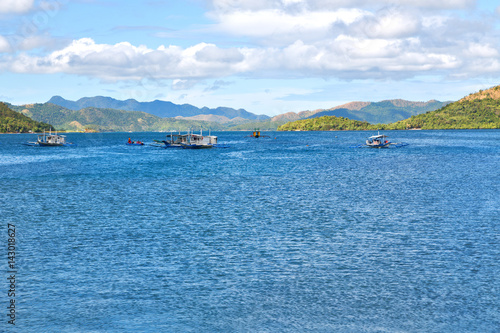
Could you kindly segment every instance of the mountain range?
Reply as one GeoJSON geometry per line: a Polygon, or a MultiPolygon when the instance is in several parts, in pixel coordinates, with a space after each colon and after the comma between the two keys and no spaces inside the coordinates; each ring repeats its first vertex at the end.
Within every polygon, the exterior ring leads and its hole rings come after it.
{"type": "Polygon", "coordinates": [[[199,108],[189,104],[178,105],[168,101],[163,101],[157,100],[150,102],[139,102],[134,99],[129,99],[124,101],[102,96],[80,98],[78,101],[73,101],[67,100],[59,96],[53,96],[47,103],[58,105],[68,109],[77,111],[89,107],[130,111],[139,111],[148,113],[161,118],[188,117],[193,117],[201,115],[211,115],[225,117],[230,120],[236,118],[252,120],[264,120],[269,118],[269,116],[263,115],[257,115],[249,112],[243,109],[236,109],[224,107],[220,107],[213,109],[207,107],[199,108]]]}
{"type": "Polygon", "coordinates": [[[165,101],[141,102],[131,99],[123,101],[101,96],[81,98],[77,101],[71,101],[55,95],[46,103],[29,104],[17,106],[8,104],[10,108],[37,121],[51,124],[61,130],[84,130],[88,129],[102,131],[159,131],[182,130],[201,127],[216,130],[274,130],[288,122],[303,119],[311,119],[327,116],[335,116],[373,123],[392,123],[409,117],[438,109],[450,102],[441,102],[433,100],[426,102],[414,102],[402,100],[390,100],[379,102],[353,102],[327,109],[319,109],[311,111],[291,112],[272,117],[254,114],[243,109],[235,109],[222,107],[211,109],[206,107],[200,108],[187,104],[179,105],[165,101]]]}
{"type": "Polygon", "coordinates": [[[313,111],[305,111],[297,113],[292,112],[276,116],[270,120],[275,121],[286,119],[287,121],[293,121],[303,119],[308,119],[326,116],[332,116],[348,118],[352,120],[366,121],[373,124],[378,123],[386,124],[401,120],[406,119],[412,116],[439,109],[452,102],[443,102],[432,100],[425,102],[415,102],[398,99],[393,100],[387,100],[379,102],[352,102],[328,109],[321,109],[313,111]]]}
{"type": "MultiPolygon", "coordinates": [[[[370,130],[433,129],[496,129],[500,128],[500,85],[492,88],[472,94],[456,102],[448,104],[437,110],[410,116],[408,118],[387,124],[375,124],[346,117],[329,115],[289,122],[279,127],[278,130],[289,131],[304,130],[302,131],[327,130],[370,130]]],[[[407,104],[399,100],[399,104],[407,104]]]]}
{"type": "Polygon", "coordinates": [[[19,106],[9,105],[11,109],[35,120],[51,124],[60,130],[72,130],[81,131],[85,130],[106,131],[157,131],[186,130],[189,128],[210,128],[214,130],[222,130],[225,128],[217,123],[213,123],[201,121],[170,118],[161,118],[142,111],[128,111],[113,109],[91,107],[87,107],[79,110],[73,110],[57,105],[51,103],[20,105],[19,106]]]}

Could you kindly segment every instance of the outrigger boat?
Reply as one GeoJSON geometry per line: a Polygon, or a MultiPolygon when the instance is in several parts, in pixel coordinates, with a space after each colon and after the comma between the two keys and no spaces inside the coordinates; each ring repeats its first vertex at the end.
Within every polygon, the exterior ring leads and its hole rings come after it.
{"type": "Polygon", "coordinates": [[[218,137],[212,135],[204,136],[201,130],[199,135],[188,131],[188,134],[174,134],[172,133],[166,136],[166,140],[161,141],[157,140],[153,140],[157,143],[163,143],[162,148],[173,148],[196,149],[219,148],[226,148],[229,146],[219,144],[217,143],[218,137]]]}
{"type": "Polygon", "coordinates": [[[370,147],[371,148],[384,148],[388,147],[391,143],[388,139],[388,136],[379,134],[374,136],[369,137],[366,141],[366,146],[370,147]]]}
{"type": "Polygon", "coordinates": [[[189,134],[186,142],[181,142],[180,144],[182,148],[187,149],[200,149],[213,148],[215,144],[216,146],[217,144],[217,136],[204,136],[201,134],[189,134]]]}
{"type": "Polygon", "coordinates": [[[391,142],[388,138],[388,136],[378,133],[377,135],[371,136],[367,139],[365,144],[355,145],[357,146],[352,146],[349,148],[365,148],[363,147],[372,148],[388,148],[392,146],[393,147],[399,148],[400,147],[406,146],[409,144],[403,142],[399,143],[395,143],[391,142]]]}
{"type": "Polygon", "coordinates": [[[161,144],[161,146],[159,147],[166,148],[182,148],[182,147],[181,143],[185,143],[188,142],[188,134],[175,134],[171,133],[166,136],[166,140],[152,140],[159,144],[161,144]]]}
{"type": "Polygon", "coordinates": [[[46,133],[38,135],[37,141],[35,142],[29,142],[24,145],[33,146],[43,146],[47,147],[64,146],[76,146],[76,144],[72,143],[67,143],[66,140],[66,136],[62,135],[54,134],[53,133],[52,135],[51,130],[48,135],[46,133]]]}

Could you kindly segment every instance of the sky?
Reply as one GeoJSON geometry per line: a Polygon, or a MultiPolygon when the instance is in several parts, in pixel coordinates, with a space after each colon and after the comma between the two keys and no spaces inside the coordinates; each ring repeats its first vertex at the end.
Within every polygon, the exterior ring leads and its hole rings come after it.
{"type": "Polygon", "coordinates": [[[271,116],[287,112],[330,108],[352,101],[367,101],[376,102],[390,99],[455,101],[474,92],[500,84],[500,2],[492,0],[186,0],[0,0],[0,100],[15,104],[44,103],[56,94],[72,101],[83,97],[108,96],[121,100],[132,99],[143,101],[161,100],[204,107],[225,106],[271,116]]]}

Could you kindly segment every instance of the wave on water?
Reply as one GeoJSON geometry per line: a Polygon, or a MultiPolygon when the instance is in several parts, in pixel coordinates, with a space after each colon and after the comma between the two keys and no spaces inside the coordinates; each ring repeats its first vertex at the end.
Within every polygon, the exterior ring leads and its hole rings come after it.
{"type": "Polygon", "coordinates": [[[248,159],[251,157],[247,156],[256,152],[256,150],[246,150],[244,151],[234,151],[228,152],[221,154],[232,158],[244,159],[248,159]]]}
{"type": "Polygon", "coordinates": [[[49,162],[72,159],[81,159],[91,157],[91,155],[74,154],[68,155],[20,155],[2,154],[0,157],[0,165],[5,166],[11,165],[28,164],[49,162]]]}

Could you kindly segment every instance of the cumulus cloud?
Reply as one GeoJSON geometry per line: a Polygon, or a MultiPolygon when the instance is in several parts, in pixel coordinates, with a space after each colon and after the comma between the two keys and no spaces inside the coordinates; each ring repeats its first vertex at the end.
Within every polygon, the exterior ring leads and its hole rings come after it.
{"type": "Polygon", "coordinates": [[[368,15],[352,25],[351,32],[361,32],[365,35],[371,38],[389,38],[387,39],[406,37],[416,35],[421,31],[422,25],[421,20],[419,15],[415,15],[408,12],[403,12],[393,8],[389,9],[386,9],[374,14],[368,15]]]}
{"type": "MultiPolygon", "coordinates": [[[[380,1],[389,7],[373,9],[368,7],[350,8],[355,4],[367,5],[368,0],[342,0],[338,1],[318,0],[213,0],[214,9],[209,15],[215,23],[206,29],[252,41],[237,47],[221,47],[215,44],[201,42],[188,47],[172,45],[153,48],[124,42],[113,44],[100,44],[89,38],[79,39],[44,55],[27,52],[0,57],[0,70],[22,73],[64,73],[96,77],[106,81],[133,80],[173,80],[172,90],[186,90],[205,79],[219,79],[236,75],[248,77],[332,77],[349,79],[388,78],[405,78],[428,73],[432,75],[479,75],[498,71],[498,58],[500,51],[498,33],[483,33],[496,28],[487,22],[468,21],[441,11],[421,10],[417,8],[430,8],[434,2],[439,3],[440,8],[464,8],[472,3],[468,0],[446,0],[440,2],[427,0],[380,1]],[[396,3],[412,5],[412,9],[404,6],[391,6],[396,3]],[[345,4],[346,8],[338,8],[339,3],[345,4]],[[320,11],[320,4],[327,8],[320,11]]],[[[43,45],[44,38],[36,37],[24,39],[19,45],[19,50],[29,50],[43,45]]],[[[7,52],[11,47],[5,38],[0,38],[0,52],[7,52]]]]}
{"type": "Polygon", "coordinates": [[[213,45],[206,45],[206,46],[197,52],[196,51],[195,57],[198,61],[208,63],[219,63],[221,62],[225,64],[236,63],[241,62],[244,57],[242,53],[237,49],[234,48],[230,49],[221,49],[213,45]]]}
{"type": "Polygon", "coordinates": [[[238,67],[239,62],[243,60],[243,56],[237,49],[220,49],[211,44],[201,43],[185,49],[175,46],[161,46],[156,49],[151,49],[144,46],[135,46],[127,42],[118,43],[113,45],[95,43],[90,37],[74,41],[69,45],[46,56],[33,56],[25,53],[11,59],[4,59],[3,69],[21,73],[38,73],[43,74],[60,72],[98,77],[106,81],[129,80],[141,80],[145,78],[164,79],[187,79],[229,75],[239,72],[238,67]]]}
{"type": "MultiPolygon", "coordinates": [[[[208,1],[216,11],[233,11],[234,9],[245,10],[250,10],[283,9],[292,11],[299,10],[319,10],[323,11],[328,10],[334,10],[340,8],[348,8],[371,7],[374,5],[374,0],[212,0],[208,1]]],[[[375,3],[378,7],[393,6],[410,6],[416,8],[443,9],[463,9],[472,7],[476,1],[474,0],[442,0],[438,1],[432,0],[379,0],[375,3]]]]}
{"type": "Polygon", "coordinates": [[[34,2],[34,0],[4,0],[0,1],[0,13],[23,13],[28,11],[33,8],[34,2]]]}
{"type": "MultiPolygon", "coordinates": [[[[212,44],[201,43],[191,47],[183,48],[176,46],[162,46],[156,49],[150,49],[144,46],[135,46],[128,43],[119,43],[114,45],[98,44],[88,38],[77,40],[64,48],[42,57],[21,54],[8,62],[10,71],[22,73],[54,73],[58,72],[98,77],[106,81],[156,79],[154,80],[175,79],[173,89],[185,89],[195,80],[225,77],[233,75],[254,76],[284,75],[315,76],[332,76],[343,77],[349,75],[353,78],[384,74],[390,76],[413,75],[422,71],[449,69],[457,68],[462,63],[456,56],[444,53],[427,52],[417,39],[407,41],[363,38],[348,36],[340,36],[329,43],[315,44],[308,44],[298,41],[284,48],[256,48],[224,49],[212,44]]],[[[494,47],[482,47],[475,45],[468,51],[491,56],[496,54],[494,47]]]]}
{"type": "Polygon", "coordinates": [[[0,53],[2,53],[9,52],[11,49],[10,43],[8,42],[6,38],[0,35],[0,53]]]}
{"type": "Polygon", "coordinates": [[[214,30],[240,36],[247,36],[261,40],[271,40],[273,44],[280,43],[292,42],[298,39],[304,40],[321,39],[327,37],[331,32],[332,26],[337,24],[344,25],[348,25],[370,13],[359,9],[341,9],[334,11],[311,12],[313,11],[294,13],[290,13],[273,9],[253,11],[245,10],[237,10],[230,12],[220,12],[209,14],[218,23],[214,26],[214,30]]]}
{"type": "Polygon", "coordinates": [[[215,23],[208,28],[213,31],[239,37],[248,37],[253,43],[268,46],[284,47],[298,40],[310,43],[333,39],[342,34],[353,35],[362,35],[372,38],[384,38],[388,39],[409,37],[422,35],[438,26],[446,23],[452,17],[449,13],[438,10],[432,10],[428,8],[433,4],[446,7],[460,8],[468,6],[471,2],[467,0],[431,1],[400,1],[381,1],[374,5],[362,0],[357,1],[351,0],[340,1],[347,6],[337,6],[339,1],[306,0],[281,0],[258,2],[239,0],[214,0],[214,10],[207,14],[215,23]],[[354,4],[359,4],[357,8],[349,7],[354,4]],[[336,6],[328,5],[334,2],[336,6]]]}

